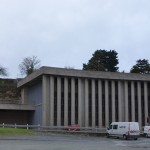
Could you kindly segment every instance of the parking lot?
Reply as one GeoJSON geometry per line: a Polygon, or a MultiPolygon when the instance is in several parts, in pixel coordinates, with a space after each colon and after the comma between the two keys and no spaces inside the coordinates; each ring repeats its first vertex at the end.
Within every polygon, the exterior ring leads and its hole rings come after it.
{"type": "Polygon", "coordinates": [[[150,149],[150,138],[146,138],[142,137],[135,141],[135,140],[126,140],[111,138],[102,137],[90,136],[81,135],[65,134],[60,134],[51,133],[47,134],[37,134],[29,136],[15,136],[11,137],[7,136],[0,137],[0,149],[5,150],[125,150],[129,149],[134,150],[141,150],[150,149]]]}

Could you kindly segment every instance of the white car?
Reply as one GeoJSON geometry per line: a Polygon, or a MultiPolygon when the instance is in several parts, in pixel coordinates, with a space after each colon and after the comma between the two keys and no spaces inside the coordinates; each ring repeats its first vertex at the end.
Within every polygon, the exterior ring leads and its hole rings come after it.
{"type": "Polygon", "coordinates": [[[144,126],[144,134],[146,137],[150,137],[150,126],[144,126]]]}

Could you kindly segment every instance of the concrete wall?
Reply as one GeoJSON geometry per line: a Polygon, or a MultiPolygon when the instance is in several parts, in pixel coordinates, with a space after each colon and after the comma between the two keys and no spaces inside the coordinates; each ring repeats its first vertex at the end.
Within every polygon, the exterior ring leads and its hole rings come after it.
{"type": "Polygon", "coordinates": [[[38,125],[36,124],[41,124],[41,120],[42,106],[42,83],[40,82],[38,83],[37,83],[27,88],[27,93],[26,91],[27,95],[27,104],[30,104],[35,105],[35,110],[31,115],[30,113],[29,119],[30,121],[29,122],[30,124],[34,124],[38,125]]]}

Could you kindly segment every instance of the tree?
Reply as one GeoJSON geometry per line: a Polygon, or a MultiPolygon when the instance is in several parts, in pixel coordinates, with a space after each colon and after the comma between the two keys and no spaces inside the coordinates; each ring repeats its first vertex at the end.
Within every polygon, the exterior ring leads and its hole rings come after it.
{"type": "Polygon", "coordinates": [[[1,66],[0,67],[0,75],[3,76],[7,76],[8,75],[7,70],[7,69],[1,66]]]}
{"type": "Polygon", "coordinates": [[[28,75],[35,71],[35,70],[39,69],[40,65],[40,60],[36,58],[38,57],[35,56],[31,56],[33,57],[28,57],[24,58],[22,62],[19,66],[20,71],[22,75],[28,75]]]}
{"type": "Polygon", "coordinates": [[[137,73],[146,74],[150,74],[150,65],[148,60],[144,59],[140,59],[138,60],[137,60],[135,65],[131,68],[130,73],[137,73]]]}
{"type": "Polygon", "coordinates": [[[91,59],[89,60],[87,64],[83,64],[83,70],[89,70],[100,71],[104,71],[117,72],[118,71],[118,67],[117,66],[119,62],[118,63],[117,55],[118,53],[114,50],[106,51],[108,50],[103,50],[99,49],[101,50],[96,50],[93,55],[91,59]]]}

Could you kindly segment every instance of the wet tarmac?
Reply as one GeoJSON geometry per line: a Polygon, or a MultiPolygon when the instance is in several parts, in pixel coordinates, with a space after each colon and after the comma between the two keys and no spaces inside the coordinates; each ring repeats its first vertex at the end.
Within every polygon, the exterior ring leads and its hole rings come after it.
{"type": "Polygon", "coordinates": [[[143,150],[150,149],[150,138],[146,138],[142,137],[137,140],[127,140],[111,138],[101,137],[90,136],[80,135],[74,135],[60,134],[51,133],[47,134],[38,134],[26,136],[16,136],[10,137],[12,136],[6,136],[0,137],[0,149],[3,150],[129,150],[127,149],[136,150],[143,150]]]}

